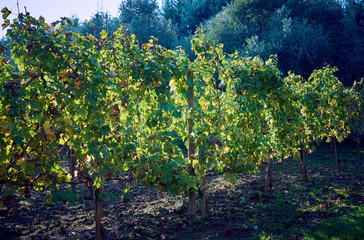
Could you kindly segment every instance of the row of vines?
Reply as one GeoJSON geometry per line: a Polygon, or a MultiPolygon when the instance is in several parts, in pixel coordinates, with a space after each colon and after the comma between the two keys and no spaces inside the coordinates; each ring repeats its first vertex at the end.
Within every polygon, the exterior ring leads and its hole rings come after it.
{"type": "MultiPolygon", "coordinates": [[[[78,184],[86,184],[94,189],[95,203],[96,239],[100,239],[102,234],[101,218],[103,201],[108,197],[103,187],[110,179],[148,186],[156,183],[161,190],[190,196],[189,216],[192,223],[196,217],[196,194],[201,191],[202,203],[202,216],[206,214],[205,179],[210,176],[223,175],[233,182],[237,173],[257,171],[260,164],[267,163],[268,171],[270,159],[282,159],[292,157],[301,159],[305,182],[307,178],[304,162],[306,152],[312,151],[313,143],[324,141],[343,141],[350,132],[350,125],[358,130],[361,114],[361,82],[349,89],[345,88],[334,74],[337,69],[328,67],[314,71],[308,80],[290,72],[285,78],[277,67],[277,59],[273,57],[266,61],[259,58],[242,57],[238,52],[227,56],[221,46],[204,40],[202,31],[191,42],[196,58],[192,63],[182,50],[168,50],[156,44],[157,39],[151,39],[148,43],[140,44],[135,37],[121,28],[110,37],[103,31],[99,40],[91,35],[85,36],[67,31],[67,25],[73,23],[66,18],[48,25],[43,18],[36,19],[27,14],[21,14],[11,22],[7,20],[10,12],[3,8],[4,28],[8,28],[7,37],[11,39],[9,47],[12,59],[0,58],[0,170],[1,198],[16,192],[29,197],[32,190],[52,189],[55,193],[62,184],[68,184],[74,187],[78,184]],[[70,167],[65,166],[62,162],[66,152],[70,155],[70,167]]],[[[341,162],[336,158],[337,169],[341,162]]]]}

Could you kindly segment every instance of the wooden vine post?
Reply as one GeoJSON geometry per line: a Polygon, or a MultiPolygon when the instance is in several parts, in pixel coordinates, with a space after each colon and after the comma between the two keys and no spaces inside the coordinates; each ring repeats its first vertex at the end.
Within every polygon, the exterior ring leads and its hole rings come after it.
{"type": "MultiPolygon", "coordinates": [[[[73,151],[70,147],[68,151],[69,159],[69,171],[71,174],[71,181],[74,181],[75,177],[76,164],[75,157],[73,155],[73,151]]],[[[77,193],[76,186],[77,185],[73,184],[71,185],[71,189],[73,193],[74,194],[76,194],[77,193]]]]}
{"type": "Polygon", "coordinates": [[[332,143],[332,147],[333,153],[335,159],[336,169],[339,173],[341,169],[341,164],[339,159],[337,155],[336,139],[333,135],[331,138],[332,143]]]}
{"type": "MultiPolygon", "coordinates": [[[[207,178],[205,174],[202,178],[202,184],[199,188],[199,196],[201,200],[201,219],[203,219],[207,216],[205,215],[208,214],[209,210],[207,199],[206,189],[207,187],[207,178]]],[[[205,154],[204,151],[200,151],[199,154],[200,157],[205,158],[205,154]]]]}
{"type": "MultiPolygon", "coordinates": [[[[109,239],[107,231],[102,224],[102,211],[104,199],[104,182],[100,187],[96,189],[95,187],[94,192],[94,206],[95,206],[94,210],[95,220],[95,240],[103,240],[101,239],[107,240],[109,239]]],[[[104,178],[104,176],[101,177],[104,178]]]]}
{"type": "Polygon", "coordinates": [[[301,162],[302,172],[303,176],[303,180],[306,184],[308,182],[307,173],[306,165],[305,154],[305,149],[300,149],[302,150],[299,150],[301,162]]]}
{"type": "Polygon", "coordinates": [[[206,188],[207,178],[205,177],[203,177],[203,183],[201,195],[201,218],[203,219],[205,218],[207,213],[208,213],[208,208],[206,192],[206,188]]]}
{"type": "MultiPolygon", "coordinates": [[[[193,78],[193,73],[189,72],[187,77],[190,84],[187,91],[188,93],[187,125],[188,137],[189,135],[188,142],[188,152],[189,168],[188,170],[190,175],[195,175],[194,170],[193,163],[195,155],[195,147],[193,135],[193,131],[194,121],[193,117],[194,113],[194,101],[193,78]]],[[[192,223],[196,221],[196,208],[197,210],[196,203],[196,193],[194,189],[190,187],[189,192],[189,219],[190,223],[192,223]]]]}
{"type": "Polygon", "coordinates": [[[354,129],[356,141],[357,154],[358,156],[359,165],[362,166],[362,159],[360,145],[360,136],[359,136],[357,128],[355,122],[354,123],[354,129]]]}
{"type": "Polygon", "coordinates": [[[270,157],[271,156],[267,155],[267,159],[266,172],[265,181],[266,179],[265,184],[265,194],[270,194],[272,189],[273,184],[272,181],[271,163],[270,157]]]}
{"type": "Polygon", "coordinates": [[[101,221],[102,219],[102,211],[103,201],[100,197],[100,193],[101,195],[103,192],[103,187],[102,187],[98,189],[95,189],[94,193],[95,209],[95,240],[99,240],[103,239],[103,237],[107,239],[103,230],[101,221]]]}

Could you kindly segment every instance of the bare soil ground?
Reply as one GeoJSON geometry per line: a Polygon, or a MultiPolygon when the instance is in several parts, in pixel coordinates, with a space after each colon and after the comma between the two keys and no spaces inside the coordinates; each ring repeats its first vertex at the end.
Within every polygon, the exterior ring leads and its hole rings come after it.
{"type": "MultiPolygon", "coordinates": [[[[129,199],[121,198],[122,187],[119,182],[109,182],[106,189],[111,197],[104,203],[103,224],[107,230],[110,239],[233,239],[323,239],[335,237],[339,239],[364,239],[364,167],[358,164],[354,146],[346,144],[339,149],[339,156],[342,161],[342,172],[335,172],[335,164],[330,149],[326,146],[320,147],[316,153],[307,156],[307,165],[309,182],[305,184],[302,180],[299,162],[291,159],[273,163],[273,191],[271,195],[264,195],[264,165],[259,173],[238,175],[238,182],[234,185],[219,177],[209,179],[208,199],[210,211],[206,219],[198,219],[197,223],[189,225],[187,215],[188,198],[181,196],[175,196],[159,191],[154,187],[132,186],[129,199]]],[[[80,195],[74,200],[66,199],[53,203],[46,203],[48,192],[33,193],[29,200],[18,196],[19,201],[15,207],[15,212],[8,213],[7,208],[0,208],[0,239],[47,239],[61,240],[94,239],[93,201],[82,198],[82,189],[78,189],[80,195]]]]}

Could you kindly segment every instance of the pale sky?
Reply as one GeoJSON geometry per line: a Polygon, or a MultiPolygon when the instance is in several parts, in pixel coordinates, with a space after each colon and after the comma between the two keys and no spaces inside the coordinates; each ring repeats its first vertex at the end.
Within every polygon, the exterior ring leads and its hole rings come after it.
{"type": "MultiPolygon", "coordinates": [[[[122,0],[18,0],[19,4],[19,8],[20,12],[24,12],[24,6],[26,6],[27,11],[34,17],[38,18],[40,15],[45,18],[46,22],[51,23],[61,18],[59,17],[70,17],[74,15],[83,20],[89,19],[94,14],[99,10],[105,11],[109,13],[113,16],[117,16],[118,12],[118,8],[122,0]]],[[[15,19],[18,12],[17,7],[17,0],[0,0],[0,9],[7,7],[13,13],[8,17],[11,19],[15,19]]],[[[6,35],[6,29],[4,30],[0,27],[0,38],[6,35]]],[[[0,25],[3,23],[2,17],[0,17],[0,25]]],[[[161,4],[162,0],[157,0],[158,3],[161,4]]]]}

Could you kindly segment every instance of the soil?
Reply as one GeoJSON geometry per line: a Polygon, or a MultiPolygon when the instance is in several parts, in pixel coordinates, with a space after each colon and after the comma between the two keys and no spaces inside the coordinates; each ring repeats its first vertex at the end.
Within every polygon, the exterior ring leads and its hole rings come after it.
{"type": "MultiPolygon", "coordinates": [[[[273,181],[273,188],[272,193],[268,195],[264,194],[264,183],[265,166],[261,166],[261,172],[250,174],[239,174],[237,184],[231,184],[222,177],[211,178],[208,182],[208,191],[209,215],[204,219],[197,218],[197,223],[189,224],[187,215],[188,199],[183,196],[176,196],[163,192],[158,191],[156,187],[132,186],[129,198],[122,197],[123,186],[118,181],[110,181],[105,190],[111,197],[104,203],[103,214],[103,225],[107,231],[109,239],[199,239],[203,240],[212,239],[302,239],[315,233],[322,222],[353,212],[363,206],[364,200],[364,167],[358,165],[355,152],[350,150],[339,154],[342,161],[342,169],[340,173],[335,171],[335,164],[330,149],[323,149],[307,156],[307,165],[309,182],[305,184],[302,180],[299,162],[291,159],[275,162],[272,167],[273,181]]],[[[22,196],[16,196],[18,201],[14,205],[14,209],[9,213],[8,208],[0,208],[0,239],[51,239],[58,240],[93,239],[95,234],[93,217],[94,209],[93,201],[83,197],[83,190],[80,185],[78,189],[79,196],[74,200],[66,197],[62,200],[51,204],[46,201],[49,191],[37,192],[32,191],[32,198],[26,199],[22,196]]]]}

